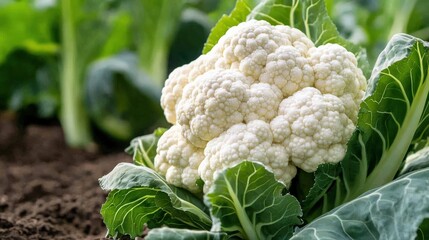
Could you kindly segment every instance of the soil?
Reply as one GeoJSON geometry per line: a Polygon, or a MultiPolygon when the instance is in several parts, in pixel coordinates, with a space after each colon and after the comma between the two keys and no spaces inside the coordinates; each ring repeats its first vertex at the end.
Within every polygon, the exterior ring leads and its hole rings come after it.
{"type": "Polygon", "coordinates": [[[61,128],[57,126],[44,126],[30,125],[23,128],[18,128],[13,118],[0,116],[0,239],[68,239],[103,239],[106,233],[99,211],[102,203],[105,201],[106,193],[101,190],[98,185],[98,178],[109,172],[118,162],[131,161],[131,157],[123,153],[116,153],[104,154],[68,148],[65,144],[61,128]]]}

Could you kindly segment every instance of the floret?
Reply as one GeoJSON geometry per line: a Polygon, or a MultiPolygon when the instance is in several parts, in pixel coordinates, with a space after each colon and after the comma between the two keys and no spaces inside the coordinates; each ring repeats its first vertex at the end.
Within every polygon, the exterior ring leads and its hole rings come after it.
{"type": "Polygon", "coordinates": [[[205,147],[206,143],[224,132],[233,125],[243,122],[245,116],[241,111],[248,100],[248,90],[249,86],[245,84],[246,78],[243,74],[235,70],[212,70],[200,76],[194,81],[190,83],[185,87],[183,96],[179,103],[177,108],[178,122],[182,127],[184,136],[194,145],[200,147],[205,147]]]}
{"type": "Polygon", "coordinates": [[[157,154],[155,158],[155,168],[158,172],[166,177],[166,181],[176,186],[185,188],[193,192],[199,192],[200,189],[195,182],[200,178],[198,174],[198,167],[204,158],[203,149],[196,147],[187,141],[182,135],[182,131],[180,125],[174,125],[162,135],[158,142],[157,150],[157,154]]]}
{"type": "Polygon", "coordinates": [[[244,160],[255,161],[262,163],[269,169],[273,171],[278,180],[288,185],[296,173],[295,165],[289,164],[289,155],[285,148],[278,144],[273,143],[273,136],[271,132],[269,124],[260,120],[256,120],[245,124],[238,124],[234,126],[217,138],[209,142],[204,151],[205,157],[198,170],[200,176],[205,183],[204,187],[205,193],[209,189],[218,173],[224,169],[239,163],[244,160]]]}
{"type": "Polygon", "coordinates": [[[290,154],[292,162],[298,167],[308,172],[312,172],[316,170],[319,165],[325,163],[337,163],[344,157],[346,150],[346,145],[353,132],[355,127],[353,123],[346,113],[345,108],[341,100],[337,97],[331,94],[322,94],[318,89],[309,87],[299,91],[290,97],[282,101],[279,110],[279,116],[274,119],[270,125],[273,132],[275,132],[275,141],[282,144],[287,149],[290,154]]]}

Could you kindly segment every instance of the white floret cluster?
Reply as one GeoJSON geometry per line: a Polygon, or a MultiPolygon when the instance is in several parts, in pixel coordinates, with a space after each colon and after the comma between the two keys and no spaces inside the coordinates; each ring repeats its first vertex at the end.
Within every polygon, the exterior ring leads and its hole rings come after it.
{"type": "Polygon", "coordinates": [[[172,184],[198,193],[197,179],[202,179],[204,183],[204,192],[207,192],[219,172],[244,160],[258,161],[273,171],[278,180],[289,186],[298,168],[308,172],[314,172],[321,163],[338,163],[345,155],[347,141],[351,136],[357,120],[358,109],[366,88],[366,80],[357,64],[355,56],[340,45],[331,44],[315,47],[312,41],[299,30],[284,25],[274,26],[264,21],[251,20],[230,28],[209,53],[202,55],[196,60],[173,71],[166,81],[162,93],[161,102],[166,118],[173,126],[159,139],[155,167],[172,184]]]}

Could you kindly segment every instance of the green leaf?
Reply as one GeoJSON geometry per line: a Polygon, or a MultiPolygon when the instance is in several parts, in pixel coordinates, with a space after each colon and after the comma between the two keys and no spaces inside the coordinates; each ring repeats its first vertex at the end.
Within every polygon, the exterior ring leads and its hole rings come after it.
{"type": "Polygon", "coordinates": [[[0,30],[2,37],[0,37],[0,63],[3,62],[8,54],[17,48],[26,49],[29,53],[47,55],[58,53],[58,45],[53,40],[51,29],[52,23],[55,23],[55,7],[41,8],[37,8],[33,2],[29,0],[24,0],[20,1],[10,1],[0,5],[0,30]]]}
{"type": "Polygon", "coordinates": [[[358,198],[335,209],[307,225],[291,238],[292,240],[305,239],[390,239],[415,239],[420,224],[424,219],[429,217],[429,169],[424,169],[412,173],[394,181],[382,187],[364,194],[358,198]]]}
{"type": "Polygon", "coordinates": [[[428,239],[429,235],[429,218],[427,218],[423,220],[423,221],[420,225],[418,230],[417,231],[417,235],[416,239],[419,240],[423,240],[428,239]]]}
{"type": "Polygon", "coordinates": [[[111,24],[111,30],[108,37],[107,35],[105,44],[102,46],[102,50],[100,52],[99,58],[106,58],[124,51],[128,49],[130,45],[131,41],[131,35],[129,32],[131,28],[132,20],[130,14],[126,11],[119,8],[116,14],[112,17],[111,24]]]}
{"type": "Polygon", "coordinates": [[[202,12],[195,9],[190,8],[186,8],[182,13],[181,19],[178,28],[177,32],[174,37],[171,46],[169,53],[168,66],[168,71],[171,72],[176,68],[188,63],[194,60],[200,56],[203,47],[210,32],[212,25],[209,21],[207,16],[202,12]]]}
{"type": "Polygon", "coordinates": [[[358,122],[358,130],[354,134],[349,142],[347,154],[342,164],[344,182],[349,193],[348,200],[368,190],[384,185],[392,180],[401,166],[411,144],[426,138],[429,134],[429,130],[427,122],[429,118],[429,106],[427,97],[429,93],[429,82],[428,78],[429,62],[429,44],[409,35],[402,34],[394,36],[385,49],[378,58],[371,77],[365,99],[361,106],[358,122]]]}
{"type": "Polygon", "coordinates": [[[159,104],[160,90],[144,72],[140,71],[137,55],[130,53],[123,53],[107,59],[97,61],[90,65],[88,71],[85,83],[86,104],[91,117],[99,128],[110,135],[121,140],[129,140],[153,125],[162,115],[162,110],[159,104]],[[136,103],[144,104],[143,108],[136,109],[136,103]]]}
{"type": "Polygon", "coordinates": [[[262,164],[245,161],[233,167],[225,170],[220,173],[205,198],[206,203],[210,206],[213,222],[213,226],[212,230],[221,231],[247,239],[275,239],[281,237],[286,238],[291,236],[293,231],[293,227],[302,223],[300,219],[302,212],[298,200],[293,196],[289,194],[284,194],[285,186],[281,183],[275,180],[274,174],[266,169],[262,164]]]}
{"type": "Polygon", "coordinates": [[[209,227],[202,222],[200,222],[193,217],[186,213],[173,207],[169,196],[161,190],[148,187],[134,187],[129,189],[115,190],[109,193],[106,203],[101,207],[101,214],[107,227],[109,236],[116,236],[129,235],[133,238],[137,236],[141,236],[145,226],[152,228],[160,227],[164,225],[171,227],[194,229],[208,229],[209,227]]]}
{"type": "MultiPolygon", "coordinates": [[[[178,222],[191,228],[198,229],[210,229],[211,225],[211,220],[206,212],[206,208],[202,201],[187,191],[173,186],[167,183],[164,178],[153,170],[149,168],[128,163],[120,163],[108,174],[103,177],[99,180],[101,188],[105,190],[117,190],[130,189],[136,187],[142,187],[156,190],[166,194],[169,199],[157,202],[157,206],[162,208],[163,210],[170,214],[174,221],[170,222],[165,222],[173,226],[177,226],[178,222]]],[[[129,203],[124,201],[121,203],[125,205],[129,203]]]]}
{"type": "Polygon", "coordinates": [[[168,217],[167,213],[156,203],[162,199],[169,198],[168,195],[159,190],[145,187],[135,187],[130,189],[116,190],[110,192],[105,203],[103,205],[101,209],[101,214],[108,231],[108,236],[116,236],[129,235],[133,238],[142,235],[145,225],[149,222],[155,223],[147,225],[160,226],[159,222],[163,222],[164,219],[168,217]]]}
{"type": "Polygon", "coordinates": [[[238,0],[236,6],[229,16],[222,17],[213,29],[208,39],[205,47],[202,53],[207,53],[218,41],[225,33],[230,28],[240,23],[250,19],[264,20],[269,22],[274,25],[287,25],[299,29],[303,32],[318,46],[330,43],[335,43],[341,45],[354,54],[357,58],[359,66],[367,77],[369,74],[369,66],[367,60],[366,51],[358,46],[351,43],[344,39],[338,32],[336,27],[329,17],[323,0],[266,0],[256,5],[258,1],[246,0],[238,0]]]}
{"type": "Polygon", "coordinates": [[[167,129],[163,128],[159,128],[154,131],[154,133],[135,138],[131,142],[129,147],[125,151],[133,156],[133,160],[136,165],[145,166],[154,169],[154,159],[156,155],[156,151],[158,140],[167,129]]]}
{"type": "MultiPolygon", "coordinates": [[[[218,3],[218,4],[215,10],[208,13],[209,20],[213,23],[213,25],[219,21],[222,17],[223,16],[230,13],[234,8],[235,4],[236,6],[236,1],[224,0],[219,0],[218,3]]],[[[209,1],[211,0],[207,0],[209,1]]]]}
{"type": "Polygon", "coordinates": [[[29,53],[21,49],[17,49],[9,54],[5,60],[0,66],[0,98],[0,109],[8,109],[14,111],[24,112],[32,107],[37,106],[37,116],[43,118],[54,117],[59,106],[59,88],[58,83],[54,77],[57,71],[57,67],[53,57],[38,56],[29,53]]]}
{"type": "Polygon", "coordinates": [[[411,0],[409,1],[395,0],[362,1],[346,0],[335,1],[334,10],[330,15],[339,29],[342,35],[351,41],[367,49],[369,61],[372,67],[378,56],[392,36],[397,33],[406,33],[425,40],[429,40],[429,15],[425,13],[429,6],[429,1],[423,0],[411,0]]]}
{"type": "Polygon", "coordinates": [[[228,239],[226,233],[220,233],[214,232],[202,231],[183,229],[177,229],[167,228],[159,228],[151,230],[145,238],[145,239],[150,240],[162,240],[167,239],[188,240],[219,240],[228,239]]]}

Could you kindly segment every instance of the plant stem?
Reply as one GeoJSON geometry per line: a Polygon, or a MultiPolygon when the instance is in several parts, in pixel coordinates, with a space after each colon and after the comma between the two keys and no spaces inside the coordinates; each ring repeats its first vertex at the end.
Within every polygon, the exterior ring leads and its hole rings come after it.
{"type": "Polygon", "coordinates": [[[73,4],[73,0],[61,0],[62,36],[62,67],[60,75],[61,81],[61,111],[60,116],[65,137],[68,145],[74,147],[83,147],[88,145],[92,141],[90,131],[88,118],[84,108],[82,79],[80,77],[80,72],[77,63],[76,28],[75,30],[75,14],[73,4]]]}
{"type": "Polygon", "coordinates": [[[159,87],[162,87],[166,76],[167,70],[167,62],[169,46],[170,42],[166,35],[163,32],[165,28],[164,26],[172,23],[161,20],[167,19],[171,19],[168,17],[164,17],[169,15],[169,7],[165,5],[172,4],[164,0],[162,0],[160,13],[160,17],[156,24],[154,37],[159,40],[154,41],[152,54],[150,59],[142,57],[141,58],[142,63],[148,67],[149,73],[154,79],[159,87]]]}
{"type": "Polygon", "coordinates": [[[137,2],[139,5],[133,9],[135,21],[139,23],[136,27],[138,36],[138,43],[137,48],[141,68],[148,74],[151,79],[153,84],[161,90],[165,80],[167,72],[168,55],[170,46],[175,32],[180,22],[180,16],[184,1],[180,0],[170,1],[172,0],[141,0],[137,2]]]}
{"type": "Polygon", "coordinates": [[[403,1],[402,3],[402,7],[398,8],[398,10],[394,16],[393,15],[394,21],[390,30],[387,40],[392,38],[393,35],[398,33],[402,33],[406,32],[407,26],[410,19],[411,14],[417,2],[417,0],[411,0],[407,1],[403,1]]]}

